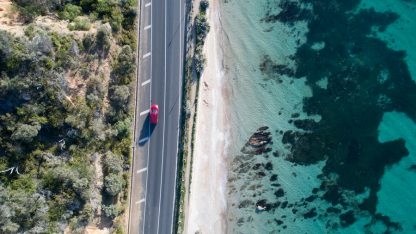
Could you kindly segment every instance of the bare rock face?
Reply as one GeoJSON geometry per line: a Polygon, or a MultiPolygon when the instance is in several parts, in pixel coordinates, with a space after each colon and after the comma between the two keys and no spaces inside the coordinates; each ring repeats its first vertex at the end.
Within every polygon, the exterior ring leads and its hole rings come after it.
{"type": "Polygon", "coordinates": [[[241,152],[245,154],[256,155],[269,152],[272,150],[271,147],[268,147],[269,144],[271,144],[272,138],[271,133],[267,130],[270,129],[266,126],[262,126],[264,127],[261,127],[250,137],[248,141],[245,145],[241,150],[241,152]]]}

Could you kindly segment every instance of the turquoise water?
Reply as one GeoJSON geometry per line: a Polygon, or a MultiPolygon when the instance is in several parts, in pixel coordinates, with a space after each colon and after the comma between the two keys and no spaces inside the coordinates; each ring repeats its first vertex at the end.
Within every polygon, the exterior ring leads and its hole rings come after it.
{"type": "Polygon", "coordinates": [[[224,40],[226,77],[230,92],[233,131],[229,160],[228,198],[228,233],[416,233],[415,199],[416,195],[416,88],[416,1],[394,0],[377,1],[373,0],[330,1],[228,0],[221,3],[221,19],[224,40]],[[264,146],[264,151],[251,154],[241,149],[256,130],[263,126],[267,126],[266,134],[270,134],[272,140],[264,146]],[[256,212],[256,204],[267,207],[266,211],[256,212]]]}

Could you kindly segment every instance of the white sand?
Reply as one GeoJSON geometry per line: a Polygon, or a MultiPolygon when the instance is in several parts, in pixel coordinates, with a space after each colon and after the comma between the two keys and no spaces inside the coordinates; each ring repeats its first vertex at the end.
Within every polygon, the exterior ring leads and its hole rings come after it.
{"type": "Polygon", "coordinates": [[[225,113],[226,101],[226,90],[225,83],[223,79],[222,53],[220,45],[220,16],[218,0],[210,0],[210,7],[208,11],[208,17],[211,29],[207,37],[204,50],[207,60],[204,72],[201,79],[199,94],[196,128],[196,135],[192,169],[191,192],[189,202],[189,210],[185,230],[186,233],[217,234],[225,233],[226,229],[226,200],[225,196],[226,176],[226,164],[225,155],[229,129],[226,124],[227,117],[225,113]]]}

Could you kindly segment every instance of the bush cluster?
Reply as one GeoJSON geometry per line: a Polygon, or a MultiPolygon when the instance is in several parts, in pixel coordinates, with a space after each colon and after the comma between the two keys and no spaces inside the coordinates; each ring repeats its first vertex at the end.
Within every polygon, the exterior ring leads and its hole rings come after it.
{"type": "Polygon", "coordinates": [[[61,19],[70,20],[70,30],[88,30],[91,24],[90,17],[84,17],[95,13],[97,18],[109,22],[98,29],[96,35],[88,35],[81,40],[44,31],[32,25],[25,30],[26,38],[18,38],[0,29],[0,170],[12,168],[12,174],[0,173],[0,233],[61,233],[68,224],[74,230],[78,230],[92,221],[100,206],[90,203],[92,191],[96,182],[94,178],[94,161],[97,155],[103,155],[104,179],[102,194],[111,199],[105,199],[101,205],[104,215],[113,219],[124,211],[118,201],[123,201],[127,182],[126,171],[128,167],[131,145],[131,113],[129,102],[135,69],[134,52],[134,26],[125,23],[134,22],[135,12],[134,1],[106,1],[84,0],[79,1],[17,0],[16,4],[21,13],[29,21],[38,15],[52,12],[56,12],[61,19]],[[104,86],[102,77],[91,74],[85,64],[109,58],[114,61],[109,88],[104,86]],[[71,89],[65,76],[70,71],[80,71],[86,81],[86,93],[71,99],[71,89]],[[113,42],[118,43],[122,48],[119,54],[110,55],[113,42]]]}
{"type": "Polygon", "coordinates": [[[203,53],[203,47],[205,39],[210,29],[206,14],[209,6],[209,4],[207,0],[201,0],[199,10],[200,10],[198,15],[197,15],[195,19],[194,26],[196,36],[196,40],[193,58],[193,64],[198,76],[199,77],[203,69],[206,60],[203,53]]]}

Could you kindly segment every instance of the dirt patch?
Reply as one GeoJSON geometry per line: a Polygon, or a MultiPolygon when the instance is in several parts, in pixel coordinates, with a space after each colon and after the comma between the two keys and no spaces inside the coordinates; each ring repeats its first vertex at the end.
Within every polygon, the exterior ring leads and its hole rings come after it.
{"type": "Polygon", "coordinates": [[[101,229],[97,228],[99,227],[93,226],[87,226],[85,230],[85,234],[109,234],[110,232],[107,228],[101,229]]]}
{"type": "Polygon", "coordinates": [[[34,23],[35,25],[44,29],[47,31],[55,32],[60,34],[63,35],[68,35],[70,34],[79,39],[83,38],[86,34],[95,34],[97,30],[97,29],[101,24],[101,22],[97,21],[93,23],[92,24],[90,30],[86,31],[72,31],[68,29],[68,27],[69,21],[65,20],[60,20],[57,18],[53,16],[39,16],[41,17],[37,17],[34,23]]]}
{"type": "MultiPolygon", "coordinates": [[[[60,20],[55,16],[49,15],[47,16],[40,16],[35,19],[33,23],[34,25],[42,28],[48,31],[59,33],[61,35],[68,35],[70,34],[79,39],[85,35],[91,33],[93,34],[96,33],[97,29],[101,24],[101,22],[97,21],[91,24],[90,30],[86,31],[70,31],[68,28],[69,21],[65,20],[60,20]]],[[[23,36],[24,32],[28,25],[19,20],[19,15],[13,5],[12,0],[0,0],[0,30],[4,30],[9,32],[17,36],[23,36]]]]}
{"type": "Polygon", "coordinates": [[[23,23],[18,20],[18,15],[17,13],[13,8],[12,2],[9,0],[0,0],[0,28],[1,30],[5,30],[9,32],[18,36],[20,36],[24,34],[23,27],[23,23]]]}

